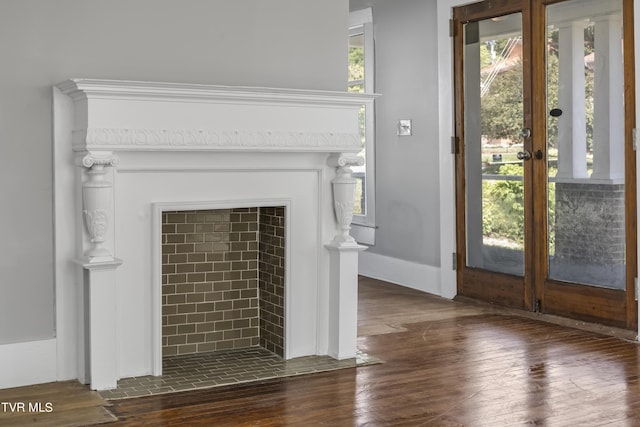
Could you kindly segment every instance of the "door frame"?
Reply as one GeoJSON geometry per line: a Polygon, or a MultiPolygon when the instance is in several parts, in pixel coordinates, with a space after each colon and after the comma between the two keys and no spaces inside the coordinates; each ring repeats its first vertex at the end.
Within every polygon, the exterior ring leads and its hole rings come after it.
{"type": "MultiPolygon", "coordinates": [[[[462,33],[467,22],[516,13],[522,13],[522,35],[531,34],[531,21],[529,0],[501,0],[484,3],[476,3],[453,10],[454,60],[454,89],[456,156],[456,194],[457,198],[456,221],[458,233],[456,237],[457,249],[457,287],[458,295],[485,300],[492,303],[530,311],[533,307],[532,288],[532,271],[528,271],[532,263],[528,260],[533,254],[532,239],[528,236],[533,231],[525,224],[531,224],[533,212],[529,209],[524,209],[525,237],[525,269],[523,277],[490,272],[482,269],[466,267],[466,211],[465,207],[466,191],[466,180],[464,171],[465,147],[463,142],[465,138],[464,123],[464,77],[463,40],[462,33]],[[486,283],[493,284],[487,288],[486,283]]],[[[532,99],[531,51],[530,44],[523,44],[523,99],[532,99]]],[[[524,165],[524,182],[525,206],[532,206],[532,161],[526,161],[524,165]]],[[[530,103],[523,102],[523,127],[532,128],[532,109],[530,103]]],[[[532,138],[525,138],[523,150],[532,151],[532,138]]]]}
{"type": "MultiPolygon", "coordinates": [[[[638,217],[636,203],[636,156],[632,144],[632,132],[636,122],[636,108],[634,22],[634,0],[622,0],[623,6],[624,67],[625,131],[625,158],[626,236],[627,242],[626,265],[626,291],[609,290],[548,280],[548,262],[534,262],[546,259],[547,247],[547,191],[534,193],[533,188],[547,188],[547,160],[525,162],[525,205],[531,208],[525,210],[525,251],[525,267],[524,278],[509,276],[466,267],[466,214],[464,206],[466,196],[464,176],[464,144],[456,144],[454,165],[456,197],[454,201],[456,216],[456,284],[458,295],[480,299],[533,312],[541,304],[543,312],[577,318],[629,329],[638,329],[638,307],[635,298],[634,280],[638,271],[637,228],[638,217]],[[535,230],[545,230],[538,237],[534,236],[535,230]],[[481,283],[493,283],[489,288],[481,283]],[[566,298],[558,298],[560,291],[566,298]],[[540,213],[532,209],[540,209],[540,213]]],[[[459,9],[453,9],[453,34],[462,34],[464,22],[522,11],[523,35],[530,35],[533,41],[546,37],[547,25],[544,19],[533,19],[533,16],[544,16],[546,7],[564,0],[541,0],[497,1],[485,3],[466,5],[462,16],[459,9]]],[[[533,151],[540,149],[546,152],[546,124],[547,106],[546,97],[532,95],[545,92],[546,80],[546,67],[536,67],[529,79],[525,77],[524,95],[530,95],[531,103],[524,103],[524,126],[532,129],[533,138],[525,141],[524,150],[533,151]]],[[[463,66],[462,37],[454,37],[453,58],[454,67],[453,86],[454,125],[456,143],[464,138],[463,118],[464,104],[462,81],[463,66]]],[[[546,48],[544,44],[524,43],[523,68],[527,69],[527,62],[545,64],[546,48]]]]}
{"type": "MultiPolygon", "coordinates": [[[[634,0],[622,0],[623,37],[625,46],[623,51],[625,115],[624,123],[625,175],[626,282],[626,291],[590,287],[583,285],[562,282],[548,279],[548,263],[537,263],[535,275],[545,283],[535,289],[535,298],[540,300],[545,313],[564,316],[568,311],[573,313],[572,317],[587,321],[606,324],[626,329],[636,330],[638,326],[638,307],[635,296],[635,279],[638,275],[637,252],[637,190],[635,153],[633,147],[633,130],[636,126],[634,39],[634,0]]],[[[546,6],[560,3],[564,0],[542,0],[533,2],[535,14],[544,14],[546,6]]],[[[534,116],[545,117],[547,113],[546,100],[534,99],[534,116]]],[[[533,46],[534,61],[545,61],[545,46],[533,46]]],[[[533,29],[533,37],[538,39],[546,33],[546,23],[542,20],[538,20],[539,27],[533,29]]],[[[545,85],[546,75],[541,66],[534,78],[534,85],[545,85]]],[[[536,185],[541,186],[546,179],[546,171],[541,167],[535,172],[536,185]]],[[[546,232],[545,241],[537,250],[536,257],[546,257],[546,232]]],[[[543,200],[536,200],[535,206],[546,209],[546,196],[543,200]]],[[[537,131],[543,133],[547,131],[542,119],[535,124],[541,126],[537,131]]],[[[546,215],[538,215],[544,216],[545,222],[539,225],[547,230],[546,215]]],[[[547,144],[545,140],[539,139],[535,141],[541,145],[547,144]]],[[[542,148],[537,145],[534,149],[542,148]]]]}

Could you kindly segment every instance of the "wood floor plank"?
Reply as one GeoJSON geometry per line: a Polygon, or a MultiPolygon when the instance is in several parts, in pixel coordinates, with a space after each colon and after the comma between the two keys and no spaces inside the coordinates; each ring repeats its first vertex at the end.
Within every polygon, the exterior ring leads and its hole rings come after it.
{"type": "Polygon", "coordinates": [[[0,390],[0,426],[24,426],[39,425],[51,427],[63,426],[68,427],[108,423],[116,420],[112,413],[104,408],[110,405],[98,394],[76,381],[64,381],[24,387],[12,388],[0,390]]]}

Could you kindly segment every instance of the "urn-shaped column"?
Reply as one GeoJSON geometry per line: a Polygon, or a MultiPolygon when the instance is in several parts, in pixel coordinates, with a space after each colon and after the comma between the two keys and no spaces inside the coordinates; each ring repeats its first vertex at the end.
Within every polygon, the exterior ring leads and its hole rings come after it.
{"type": "Polygon", "coordinates": [[[114,167],[119,160],[113,155],[99,156],[88,154],[83,157],[81,162],[84,167],[88,168],[87,174],[88,178],[82,185],[83,215],[91,246],[85,253],[91,262],[113,260],[113,255],[105,246],[108,228],[112,212],[112,204],[113,184],[106,179],[107,172],[106,167],[114,167]]]}
{"type": "Polygon", "coordinates": [[[328,164],[336,168],[336,177],[332,180],[332,184],[334,203],[334,208],[340,231],[333,239],[332,244],[339,246],[357,246],[355,239],[350,235],[351,223],[353,219],[355,198],[355,193],[357,181],[352,175],[351,166],[360,166],[364,164],[364,158],[354,155],[344,154],[329,156],[328,164]]]}

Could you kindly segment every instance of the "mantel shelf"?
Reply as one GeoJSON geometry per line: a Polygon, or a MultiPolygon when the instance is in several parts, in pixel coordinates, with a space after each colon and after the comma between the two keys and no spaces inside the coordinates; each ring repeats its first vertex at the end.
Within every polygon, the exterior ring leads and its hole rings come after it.
{"type": "Polygon", "coordinates": [[[74,151],[193,151],[324,152],[328,153],[359,152],[361,148],[358,120],[360,105],[373,102],[376,96],[344,92],[166,83],[84,79],[70,79],[55,87],[73,102],[75,122],[72,134],[72,147],[74,151]]]}

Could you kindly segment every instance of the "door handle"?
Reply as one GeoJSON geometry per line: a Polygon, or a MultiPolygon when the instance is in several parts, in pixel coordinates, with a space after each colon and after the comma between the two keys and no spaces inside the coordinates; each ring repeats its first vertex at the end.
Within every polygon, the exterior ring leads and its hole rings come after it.
{"type": "Polygon", "coordinates": [[[523,128],[521,133],[522,137],[526,139],[531,137],[531,135],[532,133],[530,128],[523,128]]]}
{"type": "Polygon", "coordinates": [[[551,110],[550,109],[549,115],[552,117],[560,117],[563,113],[563,111],[559,108],[555,108],[551,110]]]}
{"type": "Polygon", "coordinates": [[[530,160],[532,156],[530,151],[522,151],[517,153],[517,158],[520,160],[525,160],[523,161],[530,160]]]}

